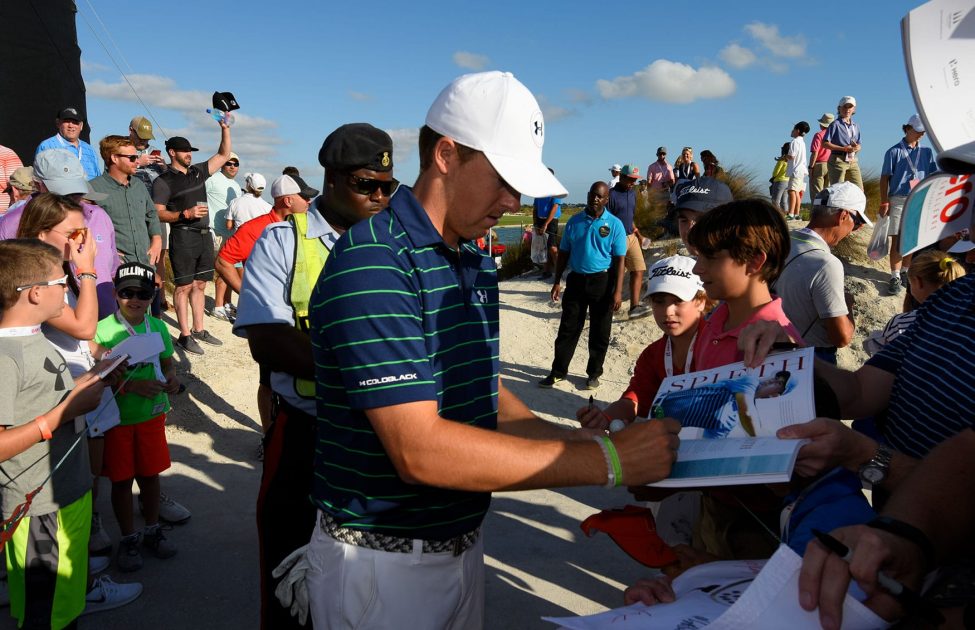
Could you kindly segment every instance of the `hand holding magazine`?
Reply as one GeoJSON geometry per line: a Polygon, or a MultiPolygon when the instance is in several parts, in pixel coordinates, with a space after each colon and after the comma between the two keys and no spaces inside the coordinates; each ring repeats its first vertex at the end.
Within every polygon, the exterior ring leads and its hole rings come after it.
{"type": "Polygon", "coordinates": [[[805,348],[771,355],[757,368],[748,368],[741,362],[707,370],[669,377],[663,381],[651,407],[651,416],[675,418],[682,424],[678,457],[669,478],[652,485],[660,487],[714,486],[785,482],[790,478],[802,440],[779,440],[774,433],[781,427],[809,421],[815,417],[813,390],[813,348],[805,348]]]}

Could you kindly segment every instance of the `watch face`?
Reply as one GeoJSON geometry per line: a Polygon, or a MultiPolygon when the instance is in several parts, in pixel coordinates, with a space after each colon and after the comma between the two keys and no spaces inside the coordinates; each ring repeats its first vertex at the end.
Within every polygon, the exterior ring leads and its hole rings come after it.
{"type": "Polygon", "coordinates": [[[865,466],[860,472],[861,479],[871,484],[876,484],[882,481],[886,476],[883,470],[874,466],[865,466]]]}

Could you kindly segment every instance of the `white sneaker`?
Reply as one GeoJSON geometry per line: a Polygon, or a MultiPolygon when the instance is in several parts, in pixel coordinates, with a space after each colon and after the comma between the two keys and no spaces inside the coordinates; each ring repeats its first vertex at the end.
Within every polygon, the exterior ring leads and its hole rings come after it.
{"type": "Polygon", "coordinates": [[[88,547],[90,556],[109,556],[112,548],[112,542],[105,530],[99,513],[96,512],[92,514],[90,539],[88,547]]]}
{"type": "Polygon", "coordinates": [[[135,600],[141,595],[143,588],[142,583],[125,583],[121,584],[115,583],[109,576],[101,576],[95,580],[92,589],[86,594],[86,606],[80,615],[102,612],[123,606],[135,600]]]}
{"type": "Polygon", "coordinates": [[[159,518],[164,521],[174,524],[180,524],[190,519],[191,513],[188,509],[163,493],[160,493],[160,499],[159,518]]]}
{"type": "Polygon", "coordinates": [[[111,560],[108,556],[100,555],[89,556],[89,575],[95,575],[107,569],[111,562],[111,560]]]}

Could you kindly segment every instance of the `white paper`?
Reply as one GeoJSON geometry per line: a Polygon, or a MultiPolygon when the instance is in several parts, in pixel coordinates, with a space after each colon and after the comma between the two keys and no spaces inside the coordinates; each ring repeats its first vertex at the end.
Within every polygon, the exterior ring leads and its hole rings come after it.
{"type": "Polygon", "coordinates": [[[671,488],[780,483],[789,482],[799,450],[808,440],[789,440],[772,437],[738,438],[681,440],[676,461],[668,478],[650,485],[656,487],[671,488]]]}
{"type": "Polygon", "coordinates": [[[968,175],[952,175],[944,173],[936,173],[926,178],[912,190],[905,203],[902,216],[901,241],[900,247],[902,255],[906,255],[970,227],[972,212],[972,207],[975,202],[975,179],[968,175]]]}
{"type": "MultiPolygon", "coordinates": [[[[678,598],[674,603],[651,606],[636,604],[589,616],[557,618],[548,616],[542,618],[570,630],[694,630],[706,627],[717,630],[783,630],[819,630],[818,611],[805,611],[798,604],[798,575],[802,559],[786,546],[782,546],[768,561],[735,561],[710,563],[693,567],[677,578],[672,585],[678,598]]],[[[848,630],[865,630],[889,627],[886,622],[848,594],[843,609],[843,629],[848,630]]]]}
{"type": "Polygon", "coordinates": [[[150,362],[157,357],[166,349],[160,333],[153,331],[152,333],[146,334],[131,335],[105,353],[104,358],[111,358],[120,354],[129,354],[129,364],[133,365],[139,363],[150,362]]]}
{"type": "Polygon", "coordinates": [[[913,10],[901,21],[902,38],[907,74],[919,113],[925,125],[930,140],[937,153],[975,142],[975,13],[971,0],[932,0],[913,10]]]}
{"type": "Polygon", "coordinates": [[[90,437],[101,437],[108,430],[120,424],[120,412],[116,403],[113,392],[110,388],[106,387],[103,391],[102,397],[97,408],[85,416],[87,423],[90,437]]]}

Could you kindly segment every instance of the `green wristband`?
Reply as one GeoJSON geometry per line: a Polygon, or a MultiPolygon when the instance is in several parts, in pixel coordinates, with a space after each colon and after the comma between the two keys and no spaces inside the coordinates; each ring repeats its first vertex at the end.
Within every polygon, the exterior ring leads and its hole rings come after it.
{"type": "Polygon", "coordinates": [[[623,485],[623,475],[618,453],[611,439],[607,436],[603,436],[602,439],[606,447],[613,470],[615,478],[615,486],[619,486],[623,485]]]}

